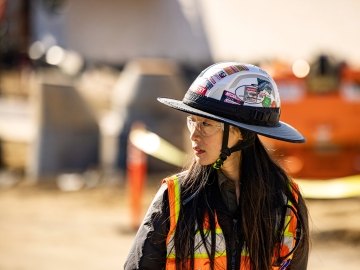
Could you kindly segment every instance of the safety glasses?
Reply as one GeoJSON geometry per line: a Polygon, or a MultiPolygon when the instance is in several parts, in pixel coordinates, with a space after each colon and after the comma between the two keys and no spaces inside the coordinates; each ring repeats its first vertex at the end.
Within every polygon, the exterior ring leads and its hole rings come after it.
{"type": "Polygon", "coordinates": [[[213,135],[220,130],[224,130],[224,124],[222,123],[216,122],[216,121],[204,118],[200,121],[196,121],[193,117],[194,116],[188,116],[187,119],[187,126],[190,132],[191,133],[192,133],[197,129],[201,136],[207,137],[213,135]]]}

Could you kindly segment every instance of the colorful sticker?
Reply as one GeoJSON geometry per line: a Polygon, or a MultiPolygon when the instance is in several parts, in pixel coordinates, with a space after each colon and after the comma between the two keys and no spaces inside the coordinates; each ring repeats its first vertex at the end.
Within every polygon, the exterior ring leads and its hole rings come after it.
{"type": "Polygon", "coordinates": [[[206,86],[205,86],[209,91],[213,86],[213,84],[208,80],[206,80],[206,86]]]}
{"type": "Polygon", "coordinates": [[[201,95],[205,96],[206,92],[207,92],[207,88],[203,86],[199,85],[196,89],[195,92],[201,95]]]}
{"type": "Polygon", "coordinates": [[[226,67],[225,66],[224,71],[229,75],[239,72],[239,70],[234,66],[228,66],[230,67],[226,67]]]}
{"type": "Polygon", "coordinates": [[[259,92],[264,91],[268,91],[269,95],[272,91],[272,90],[270,82],[259,78],[257,78],[258,82],[258,86],[259,92]]]}
{"type": "Polygon", "coordinates": [[[248,71],[249,69],[247,66],[243,65],[235,65],[234,67],[238,69],[238,71],[248,71]]]}
{"type": "Polygon", "coordinates": [[[223,71],[224,70],[220,71],[214,75],[218,80],[220,80],[226,77],[228,75],[223,71]]]}
{"type": "MultiPolygon", "coordinates": [[[[273,105],[272,99],[264,98],[270,95],[272,90],[271,85],[268,81],[264,80],[258,79],[258,84],[254,84],[241,86],[241,95],[232,93],[228,91],[224,91],[221,100],[225,102],[239,105],[243,105],[245,101],[245,103],[257,104],[261,104],[265,107],[269,107],[273,105]]],[[[216,83],[220,81],[224,78],[235,73],[242,71],[247,71],[250,69],[245,65],[231,65],[225,67],[209,77],[201,77],[206,74],[203,71],[195,82],[194,82],[191,88],[189,89],[203,96],[207,95],[209,90],[213,88],[216,83]]],[[[205,71],[209,71],[208,67],[205,71]]],[[[235,90],[236,92],[239,87],[235,90]]]]}
{"type": "Polygon", "coordinates": [[[239,105],[243,105],[244,102],[233,93],[225,90],[222,95],[221,100],[222,101],[226,103],[229,103],[239,105]]]}
{"type": "Polygon", "coordinates": [[[263,107],[270,107],[271,105],[271,98],[270,98],[266,96],[263,98],[263,99],[262,103],[263,107]]]}
{"type": "Polygon", "coordinates": [[[263,79],[257,78],[257,80],[258,84],[244,85],[239,86],[235,91],[237,97],[243,100],[244,103],[253,104],[261,104],[262,107],[277,107],[276,101],[274,96],[273,95],[273,90],[269,81],[263,79]]]}
{"type": "Polygon", "coordinates": [[[244,89],[244,102],[249,103],[258,103],[258,94],[257,89],[258,91],[257,85],[246,85],[244,89]]]}
{"type": "Polygon", "coordinates": [[[197,78],[194,82],[190,87],[189,90],[190,90],[198,94],[205,96],[208,91],[213,87],[213,85],[209,80],[202,78],[197,78]]]}
{"type": "Polygon", "coordinates": [[[209,79],[212,84],[216,84],[216,80],[215,79],[216,77],[215,76],[211,76],[209,79]]]}

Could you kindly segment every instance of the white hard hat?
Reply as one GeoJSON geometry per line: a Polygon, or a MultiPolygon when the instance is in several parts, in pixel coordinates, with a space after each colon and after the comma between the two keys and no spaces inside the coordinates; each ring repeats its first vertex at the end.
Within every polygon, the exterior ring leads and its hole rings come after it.
{"type": "Polygon", "coordinates": [[[175,109],[219,121],[272,138],[292,142],[304,142],[305,140],[301,133],[291,126],[283,122],[279,121],[280,115],[280,96],[275,82],[268,73],[258,67],[253,65],[234,62],[224,62],[215,64],[202,71],[192,84],[182,100],[178,100],[166,98],[157,98],[160,102],[175,109]]]}

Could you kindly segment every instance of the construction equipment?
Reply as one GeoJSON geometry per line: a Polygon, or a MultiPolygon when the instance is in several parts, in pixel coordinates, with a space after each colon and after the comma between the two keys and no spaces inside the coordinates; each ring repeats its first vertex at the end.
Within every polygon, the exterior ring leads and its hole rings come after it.
{"type": "Polygon", "coordinates": [[[279,161],[293,177],[307,179],[331,179],[360,174],[360,70],[356,70],[342,63],[336,63],[326,56],[322,56],[310,66],[310,73],[304,78],[296,77],[290,68],[275,69],[273,76],[277,83],[282,101],[282,109],[281,120],[295,126],[306,138],[306,143],[297,145],[279,141],[262,138],[264,142],[270,149],[274,149],[273,155],[275,158],[279,157],[279,161]]]}

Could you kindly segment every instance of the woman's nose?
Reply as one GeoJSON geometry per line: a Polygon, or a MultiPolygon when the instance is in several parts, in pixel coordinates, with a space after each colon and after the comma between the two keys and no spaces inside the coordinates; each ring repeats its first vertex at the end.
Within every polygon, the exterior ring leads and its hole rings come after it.
{"type": "Polygon", "coordinates": [[[200,135],[199,131],[197,127],[194,127],[190,132],[190,139],[193,141],[197,141],[199,139],[200,135]]]}

